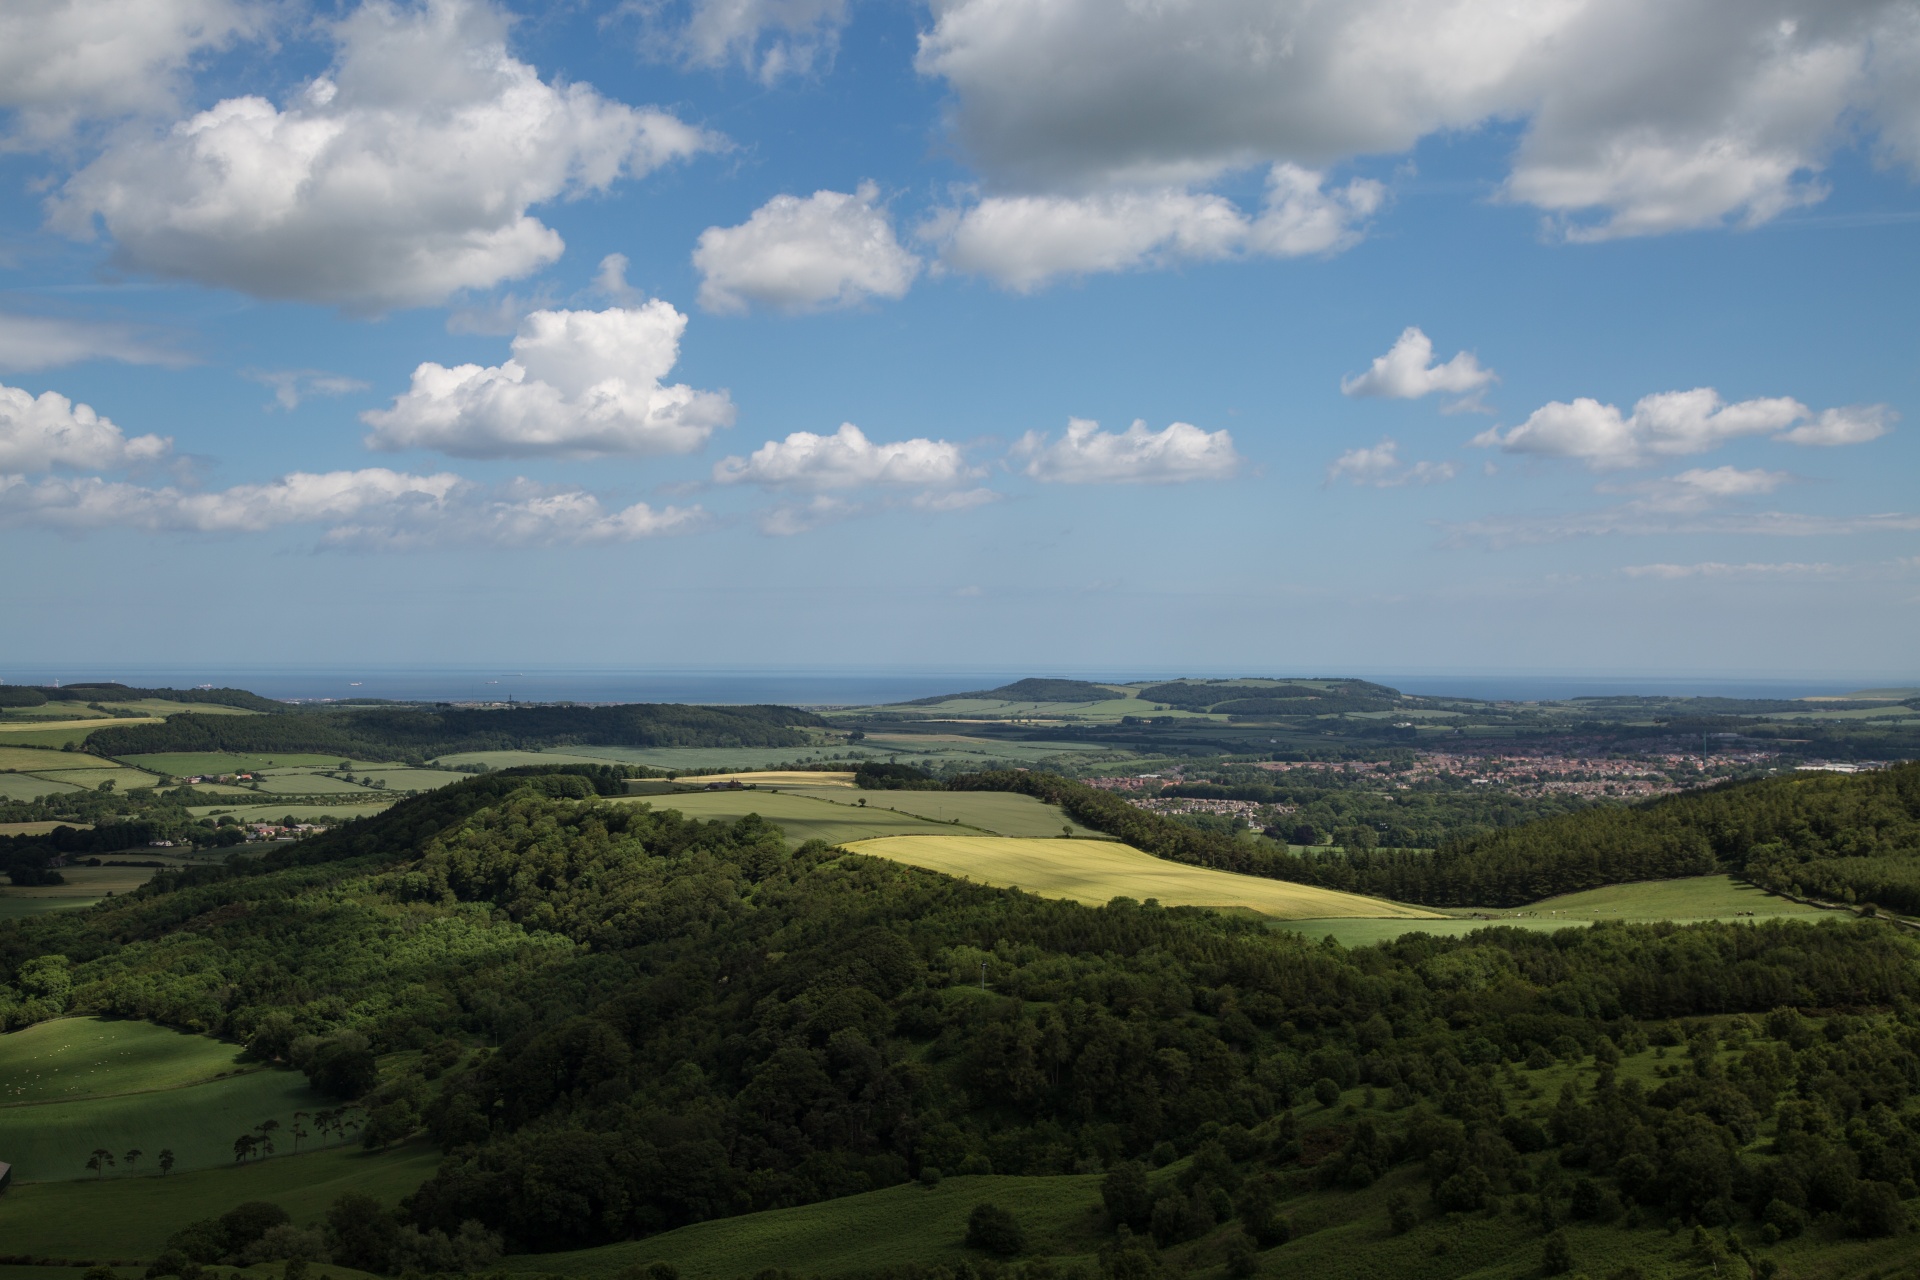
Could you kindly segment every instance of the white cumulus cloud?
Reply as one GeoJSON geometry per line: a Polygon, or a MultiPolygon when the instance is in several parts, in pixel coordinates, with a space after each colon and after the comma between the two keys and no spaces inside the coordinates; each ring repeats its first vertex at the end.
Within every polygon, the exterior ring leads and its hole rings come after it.
{"type": "Polygon", "coordinates": [[[1434,364],[1432,342],[1419,327],[1407,327],[1387,353],[1374,359],[1366,373],[1340,380],[1342,393],[1351,397],[1379,397],[1417,399],[1435,392],[1465,394],[1481,390],[1497,379],[1493,371],[1482,367],[1473,353],[1462,351],[1443,364],[1434,364]]]}
{"type": "Polygon", "coordinates": [[[930,223],[925,234],[943,242],[943,264],[953,270],[986,275],[1006,287],[1025,293],[1056,278],[1244,256],[1291,257],[1339,251],[1359,238],[1359,225],[1380,206],[1385,188],[1364,178],[1329,191],[1321,174],[1290,165],[1278,165],[1270,175],[1267,203],[1252,217],[1224,197],[1172,187],[1065,195],[992,196],[930,223]]]}
{"type": "Polygon", "coordinates": [[[827,490],[877,486],[941,487],[953,485],[975,474],[968,468],[961,448],[949,442],[919,438],[889,443],[872,443],[856,425],[845,422],[832,436],[796,431],[780,441],[769,441],[747,457],[730,456],[715,464],[712,478],[720,484],[749,483],[765,487],[827,490]]]}
{"type": "Polygon", "coordinates": [[[1056,441],[1047,433],[1029,431],[1011,448],[1011,458],[1023,463],[1024,473],[1040,481],[1079,484],[1134,483],[1170,483],[1231,478],[1243,462],[1226,430],[1208,433],[1191,424],[1176,422],[1158,432],[1150,431],[1144,421],[1136,420],[1124,433],[1101,432],[1096,421],[1071,418],[1065,434],[1056,441]]]}
{"type": "Polygon", "coordinates": [[[1325,483],[1332,484],[1343,479],[1355,484],[1382,488],[1437,483],[1452,479],[1456,474],[1456,466],[1450,462],[1419,461],[1404,465],[1399,459],[1397,442],[1387,437],[1376,446],[1356,448],[1343,453],[1329,466],[1325,483]]]}
{"type": "Polygon", "coordinates": [[[684,454],[699,448],[714,429],[731,424],[735,409],[726,395],[661,382],[675,364],[687,317],[658,298],[638,307],[588,311],[544,310],[527,315],[512,343],[512,358],[498,366],[421,364],[414,371],[410,390],[396,398],[391,408],[361,414],[372,429],[366,444],[378,450],[425,448],[469,458],[684,454]]]}
{"type": "Polygon", "coordinates": [[[228,98],[158,134],[123,136],[68,181],[50,207],[55,224],[84,237],[103,224],[122,266],[268,297],[325,303],[364,313],[434,303],[456,292],[527,275],[561,256],[562,238],[528,211],[544,201],[595,191],[714,145],[712,137],[662,111],[629,107],[580,84],[550,84],[506,50],[504,16],[481,0],[431,0],[419,10],[371,0],[333,29],[339,52],[334,67],[281,108],[261,97],[228,98]]]}
{"type": "Polygon", "coordinates": [[[1728,404],[1713,388],[1700,388],[1647,395],[1636,403],[1631,414],[1588,397],[1545,405],[1503,434],[1497,426],[1477,435],[1471,443],[1514,453],[1578,459],[1597,469],[1641,466],[1660,458],[1704,453],[1735,439],[1762,434],[1806,444],[1845,444],[1874,438],[1881,430],[1866,434],[1870,423],[1884,428],[1886,410],[1828,411],[1842,416],[1822,415],[1806,428],[1786,430],[1812,415],[1807,406],[1790,397],[1757,398],[1728,404]]]}
{"type": "Polygon", "coordinates": [[[900,246],[885,208],[877,207],[878,188],[865,182],[852,194],[821,190],[804,199],[788,195],[775,196],[738,227],[708,227],[699,238],[692,260],[702,277],[700,305],[718,312],[740,312],[754,302],[790,313],[853,305],[873,297],[904,297],[921,268],[921,259],[900,246]]]}
{"type": "Polygon", "coordinates": [[[22,389],[0,384],[0,473],[39,472],[58,467],[93,470],[114,470],[158,461],[171,450],[172,440],[151,434],[127,438],[120,428],[85,404],[78,404],[50,390],[37,397],[22,389]]]}
{"type": "Polygon", "coordinates": [[[0,7],[0,110],[12,110],[18,143],[41,144],[59,141],[81,122],[174,109],[185,72],[195,56],[258,30],[264,6],[225,0],[10,0],[0,7]]]}
{"type": "Polygon", "coordinates": [[[1577,240],[1766,220],[1823,196],[1818,174],[1835,149],[1864,134],[1893,162],[1920,166],[1920,46],[1911,0],[1776,0],[1563,0],[1517,5],[1504,0],[1177,0],[1124,4],[1103,0],[932,0],[933,24],[920,40],[917,68],[946,82],[953,94],[956,138],[994,183],[1030,190],[1096,188],[1112,183],[1202,183],[1227,170],[1282,161],[1318,168],[1355,157],[1405,154],[1425,137],[1517,121],[1522,129],[1504,194],[1547,211],[1557,232],[1577,240]]]}

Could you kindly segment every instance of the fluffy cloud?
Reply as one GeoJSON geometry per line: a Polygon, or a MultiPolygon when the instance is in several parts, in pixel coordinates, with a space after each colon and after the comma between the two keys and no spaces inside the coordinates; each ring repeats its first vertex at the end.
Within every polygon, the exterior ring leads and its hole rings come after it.
{"type": "Polygon", "coordinates": [[[1496,426],[1474,437],[1472,444],[1499,448],[1506,452],[1578,459],[1595,469],[1641,466],[1662,457],[1701,454],[1737,438],[1766,434],[1801,444],[1844,444],[1873,439],[1884,432],[1889,412],[1882,407],[1827,411],[1805,427],[1786,430],[1812,415],[1806,405],[1789,397],[1758,398],[1729,404],[1711,387],[1649,395],[1636,403],[1631,414],[1623,414],[1617,407],[1584,397],[1570,403],[1552,402],[1533,412],[1525,422],[1502,433],[1496,426]]]}
{"type": "Polygon", "coordinates": [[[808,432],[794,432],[781,441],[769,441],[747,458],[732,456],[715,463],[712,476],[717,483],[751,483],[770,488],[843,489],[882,485],[929,487],[950,486],[972,475],[957,444],[920,438],[884,444],[872,443],[857,426],[846,422],[831,437],[808,432]]]}
{"type": "Polygon", "coordinates": [[[1170,187],[1078,195],[995,196],[929,224],[928,237],[944,241],[943,263],[953,270],[987,275],[1008,288],[1028,292],[1062,275],[1080,275],[1248,255],[1286,257],[1339,251],[1358,239],[1358,226],[1380,206],[1385,188],[1364,179],[1327,191],[1321,174],[1291,165],[1278,165],[1270,172],[1267,200],[1260,214],[1250,217],[1223,197],[1170,187]]]}
{"type": "Polygon", "coordinates": [[[438,302],[455,292],[526,275],[560,257],[562,238],[528,212],[536,203],[597,190],[714,144],[706,134],[659,110],[639,110],[602,97],[586,85],[550,85],[506,50],[504,17],[479,0],[433,0],[417,11],[371,0],[334,29],[340,53],[330,74],[314,80],[284,110],[259,97],[229,98],[157,135],[124,137],[69,180],[51,207],[55,224],[83,237],[104,223],[122,266],[268,297],[322,302],[366,312],[438,302]]]}
{"type": "Polygon", "coordinates": [[[1347,396],[1416,399],[1434,392],[1465,394],[1483,389],[1497,379],[1493,371],[1482,367],[1473,354],[1462,350],[1444,364],[1434,365],[1432,341],[1416,326],[1404,330],[1387,354],[1374,358],[1367,372],[1341,381],[1341,391],[1347,396]]]}
{"type": "Polygon", "coordinates": [[[792,74],[804,74],[834,57],[839,33],[848,19],[848,0],[692,0],[684,12],[660,0],[630,0],[628,9],[639,14],[647,27],[647,44],[692,66],[717,67],[738,63],[766,85],[792,74]]]}
{"type": "Polygon", "coordinates": [[[1326,483],[1330,485],[1344,478],[1355,484],[1376,487],[1397,487],[1409,484],[1431,484],[1453,479],[1457,468],[1450,462],[1420,461],[1403,465],[1398,458],[1397,442],[1387,437],[1376,446],[1357,448],[1343,453],[1328,469],[1326,483]]]}
{"type": "Polygon", "coordinates": [[[115,425],[85,404],[76,404],[52,390],[35,397],[24,390],[0,384],[0,473],[45,471],[58,467],[95,470],[113,470],[158,461],[171,450],[172,440],[151,434],[129,438],[115,425]]]}
{"type": "Polygon", "coordinates": [[[0,313],[0,370],[29,371],[99,359],[110,359],[132,364],[183,365],[189,361],[180,351],[156,342],[132,326],[43,316],[0,313]]]}
{"type": "Polygon", "coordinates": [[[1033,190],[1147,182],[1193,184],[1235,167],[1282,161],[1317,167],[1355,156],[1405,153],[1425,136],[1517,119],[1525,124],[1505,194],[1548,211],[1563,234],[1586,239],[1765,219],[1822,195],[1814,175],[1856,119],[1877,136],[1889,159],[1920,164],[1920,48],[1909,0],[1867,0],[1840,6],[1804,0],[1755,5],[1742,0],[1577,0],[1517,6],[1500,0],[1358,0],[1333,6],[1306,0],[1182,0],[1117,6],[1104,0],[933,0],[934,24],[920,41],[918,69],[945,80],[957,97],[953,118],[959,140],[995,182],[1033,190]]]}
{"type": "Polygon", "coordinates": [[[1775,439],[1802,446],[1839,446],[1869,442],[1890,432],[1897,415],[1886,405],[1868,405],[1828,409],[1819,414],[1814,420],[1780,433],[1775,439]]]}
{"type": "Polygon", "coordinates": [[[513,357],[500,366],[420,364],[413,373],[411,390],[395,399],[392,408],[364,413],[362,419],[374,428],[366,444],[380,450],[424,448],[469,458],[684,454],[699,448],[714,428],[731,424],[734,409],[726,395],[661,382],[674,365],[687,317],[657,298],[637,308],[612,308],[602,311],[537,311],[525,318],[512,344],[513,357]]]}
{"type": "Polygon", "coordinates": [[[398,549],[447,544],[520,545],[576,545],[627,541],[699,527],[706,517],[698,507],[653,509],[644,503],[609,512],[595,496],[577,489],[549,490],[518,482],[492,493],[449,473],[421,475],[369,468],[328,473],[293,473],[265,483],[239,485],[213,493],[146,487],[94,477],[29,480],[19,475],[0,475],[0,525],[41,527],[76,532],[111,528],[209,534],[258,533],[286,526],[320,525],[323,546],[398,549]]]}
{"type": "Polygon", "coordinates": [[[920,259],[899,245],[885,209],[876,207],[878,189],[865,182],[852,194],[822,190],[805,199],[787,195],[772,198],[739,227],[710,227],[700,235],[692,260],[702,277],[699,301],[707,309],[723,312],[745,311],[751,301],[791,313],[854,304],[872,297],[897,298],[904,296],[922,267],[920,259]]]}
{"type": "Polygon", "coordinates": [[[1024,473],[1040,481],[1081,484],[1126,483],[1164,483],[1226,479],[1236,473],[1242,461],[1227,430],[1208,433],[1190,424],[1175,422],[1159,432],[1149,431],[1144,421],[1136,420],[1124,433],[1101,432],[1096,421],[1071,418],[1065,435],[1055,442],[1048,434],[1030,431],[1015,444],[1010,456],[1024,463],[1024,473]]]}
{"type": "Polygon", "coordinates": [[[256,29],[259,7],[230,0],[11,0],[0,8],[0,109],[13,110],[20,141],[41,144],[58,140],[81,121],[173,109],[183,72],[195,54],[222,46],[256,29]]]}

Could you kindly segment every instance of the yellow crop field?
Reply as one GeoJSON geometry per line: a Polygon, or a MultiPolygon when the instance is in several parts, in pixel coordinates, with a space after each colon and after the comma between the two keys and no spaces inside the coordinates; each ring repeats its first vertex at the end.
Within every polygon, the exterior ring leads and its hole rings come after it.
{"type": "Polygon", "coordinates": [[[681,785],[698,786],[717,782],[738,781],[744,786],[812,786],[853,787],[855,775],[851,772],[819,772],[796,770],[792,771],[754,771],[707,775],[703,774],[684,777],[678,780],[681,785]]]}
{"type": "Polygon", "coordinates": [[[1391,902],[1316,887],[1174,863],[1111,841],[927,835],[879,837],[844,845],[848,850],[1003,887],[1015,887],[1040,895],[1102,906],[1117,896],[1158,900],[1162,905],[1245,908],[1281,919],[1357,918],[1438,918],[1435,913],[1391,902]]]}

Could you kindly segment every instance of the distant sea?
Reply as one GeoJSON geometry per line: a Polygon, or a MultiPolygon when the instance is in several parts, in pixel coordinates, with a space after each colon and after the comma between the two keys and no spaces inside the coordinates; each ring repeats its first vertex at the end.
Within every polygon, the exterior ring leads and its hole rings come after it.
{"type": "Polygon", "coordinates": [[[810,706],[871,705],[993,687],[1030,675],[1118,681],[1255,674],[1314,676],[1353,675],[1417,694],[1523,701],[1611,695],[1714,696],[1745,698],[1787,698],[1840,694],[1863,688],[1920,685],[1918,676],[1812,679],[1653,675],[1477,674],[1298,671],[1255,672],[1070,670],[961,671],[934,669],[630,669],[575,667],[484,668],[463,666],[369,667],[230,666],[214,667],[77,665],[71,669],[0,669],[4,682],[17,685],[109,679],[136,686],[185,688],[205,684],[246,688],[267,697],[285,699],[375,698],[408,701],[484,701],[673,702],[717,704],[771,703],[810,706]]]}

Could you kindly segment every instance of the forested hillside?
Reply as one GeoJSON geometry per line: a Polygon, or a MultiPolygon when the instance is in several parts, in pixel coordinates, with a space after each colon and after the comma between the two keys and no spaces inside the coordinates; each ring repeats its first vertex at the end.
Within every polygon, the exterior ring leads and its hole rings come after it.
{"type": "Polygon", "coordinates": [[[1312,850],[1294,857],[1277,844],[1202,831],[1135,808],[1109,793],[1047,773],[1011,771],[971,775],[949,783],[956,788],[1015,790],[1060,804],[1079,821],[1164,858],[1245,873],[1295,880],[1402,901],[1441,906],[1518,906],[1554,895],[1623,882],[1733,871],[1775,890],[1802,890],[1846,901],[1872,902],[1898,911],[1920,913],[1920,761],[1862,774],[1802,773],[1685,793],[1631,808],[1592,808],[1442,844],[1438,850],[1312,850]]]}
{"type": "Polygon", "coordinates": [[[0,1013],[12,1026],[65,1012],[108,1012],[245,1038],[256,1055],[301,1063],[317,1083],[366,1107],[366,1142],[379,1146],[423,1126],[450,1157],[403,1210],[422,1229],[484,1221],[523,1251],[630,1238],[691,1221],[856,1192],[941,1170],[1040,1174],[1108,1170],[1114,1218],[1171,1243],[1237,1216],[1262,1247],[1276,1239],[1275,1198],[1306,1185],[1364,1186],[1398,1164],[1424,1168],[1435,1211],[1480,1208],[1497,1196],[1538,1193],[1542,1214],[1646,1212],[1712,1223],[1759,1217],[1788,1233],[1825,1212],[1868,1234],[1898,1229],[1901,1188],[1920,1176],[1920,1125],[1908,1113],[1920,1086],[1920,949],[1882,924],[1608,927],[1548,934],[1496,928],[1454,941],[1416,935],[1352,954],[1202,911],[1048,902],[809,844],[792,853],[765,822],[707,823],[594,797],[611,777],[521,771],[464,781],[255,862],[177,874],[110,905],[0,925],[0,1013]],[[1602,1067],[1538,1124],[1522,1113],[1531,1092],[1519,1070],[1588,1056],[1602,1067]],[[1688,1047],[1657,1089],[1613,1077],[1609,1064],[1653,1039],[1688,1047]],[[1377,1092],[1379,1117],[1302,1135],[1296,1115],[1365,1086],[1377,1092]],[[1129,1159],[1194,1152],[1192,1172],[1148,1197],[1129,1159]],[[1778,1114],[1778,1141],[1753,1148],[1760,1124],[1778,1114]]]}
{"type": "Polygon", "coordinates": [[[104,728],[88,736],[87,750],[107,757],[166,752],[309,752],[375,759],[425,760],[448,753],[580,745],[643,747],[792,747],[808,742],[801,728],[826,724],[811,712],[776,706],[696,706],[677,704],[626,704],[613,706],[530,705],[505,708],[379,707],[300,712],[270,718],[181,714],[156,725],[104,728]]]}

